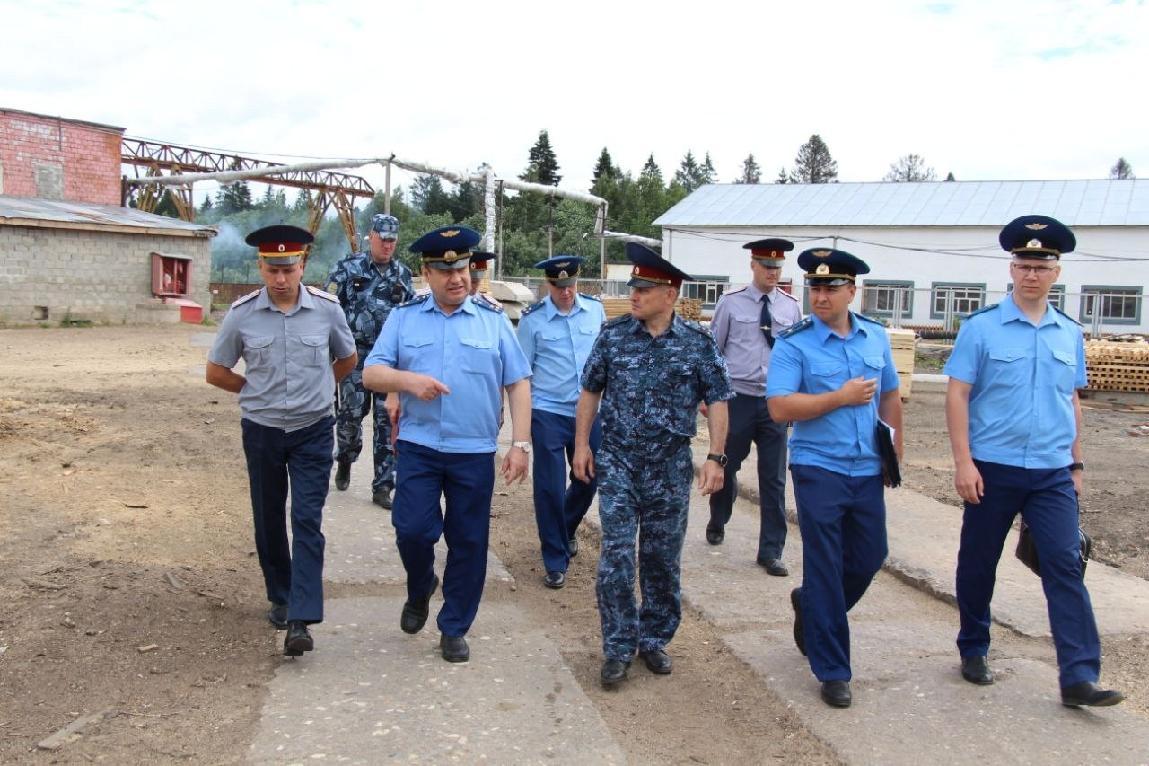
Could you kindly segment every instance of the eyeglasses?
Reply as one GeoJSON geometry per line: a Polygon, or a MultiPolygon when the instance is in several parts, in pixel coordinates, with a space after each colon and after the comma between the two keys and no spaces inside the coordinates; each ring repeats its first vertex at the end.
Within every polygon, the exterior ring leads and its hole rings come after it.
{"type": "Polygon", "coordinates": [[[1010,266],[1022,272],[1026,275],[1030,274],[1034,274],[1038,276],[1043,276],[1055,270],[1057,267],[1045,265],[1040,265],[1018,264],[1015,263],[1010,266]]]}

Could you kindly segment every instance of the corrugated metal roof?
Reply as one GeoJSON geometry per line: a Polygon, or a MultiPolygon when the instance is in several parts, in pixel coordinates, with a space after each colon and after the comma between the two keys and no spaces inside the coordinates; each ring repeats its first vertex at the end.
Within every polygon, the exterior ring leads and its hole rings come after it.
{"type": "Polygon", "coordinates": [[[968,181],[907,183],[875,182],[822,184],[718,184],[702,186],[653,222],[659,226],[997,226],[1025,213],[1050,215],[1071,226],[1149,226],[1149,180],[1064,180],[1060,181],[968,181]]]}
{"type": "Polygon", "coordinates": [[[137,228],[141,230],[168,230],[200,236],[209,236],[217,233],[215,228],[168,217],[145,213],[132,208],[91,204],[72,201],[17,197],[0,195],[0,225],[34,222],[48,223],[53,222],[71,226],[97,227],[106,226],[137,228]]]}

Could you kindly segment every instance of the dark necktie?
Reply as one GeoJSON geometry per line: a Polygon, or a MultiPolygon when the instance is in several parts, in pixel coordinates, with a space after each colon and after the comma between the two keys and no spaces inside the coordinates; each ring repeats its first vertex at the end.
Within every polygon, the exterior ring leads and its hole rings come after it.
{"type": "Polygon", "coordinates": [[[771,332],[772,324],[772,319],[769,306],[769,302],[766,295],[762,295],[762,307],[760,317],[760,326],[766,340],[768,347],[773,348],[775,339],[771,332]]]}

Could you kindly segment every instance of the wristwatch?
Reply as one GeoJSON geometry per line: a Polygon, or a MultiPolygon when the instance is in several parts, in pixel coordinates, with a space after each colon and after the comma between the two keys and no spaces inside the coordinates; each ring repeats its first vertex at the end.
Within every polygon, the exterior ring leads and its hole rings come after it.
{"type": "Polygon", "coordinates": [[[728,458],[726,454],[709,453],[707,456],[707,460],[712,460],[718,463],[721,467],[725,468],[728,463],[728,458]]]}
{"type": "Polygon", "coordinates": [[[513,441],[511,446],[520,448],[525,454],[530,455],[531,451],[531,441],[513,441]]]}
{"type": "Polygon", "coordinates": [[[1071,472],[1076,471],[1084,471],[1084,462],[1073,462],[1067,467],[1071,472]]]}

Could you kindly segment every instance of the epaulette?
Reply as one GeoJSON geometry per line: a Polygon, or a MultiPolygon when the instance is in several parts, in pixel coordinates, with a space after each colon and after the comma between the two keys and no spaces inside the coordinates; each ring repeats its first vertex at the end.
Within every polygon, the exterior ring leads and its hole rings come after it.
{"type": "Polygon", "coordinates": [[[778,338],[787,338],[797,333],[807,329],[813,326],[813,321],[811,317],[806,317],[778,334],[778,338]]]}
{"type": "Polygon", "coordinates": [[[607,320],[602,327],[607,328],[620,325],[633,318],[630,312],[607,320]]]}
{"type": "Polygon", "coordinates": [[[260,292],[261,288],[260,288],[239,298],[231,304],[231,308],[239,306],[255,298],[260,292]]]}
{"type": "Polygon", "coordinates": [[[424,304],[431,295],[431,293],[425,293],[420,295],[416,295],[414,298],[396,306],[393,308],[398,309],[424,304]]]}
{"type": "Polygon", "coordinates": [[[581,292],[577,294],[584,298],[595,301],[601,303],[601,298],[598,296],[582,293],[581,292]]]}
{"type": "Polygon", "coordinates": [[[504,313],[504,309],[501,304],[481,293],[477,293],[474,297],[473,303],[492,312],[499,313],[504,313]]]}
{"type": "Polygon", "coordinates": [[[544,305],[545,301],[541,300],[521,310],[520,317],[524,317],[528,315],[539,308],[544,305]]]}
{"type": "Polygon", "coordinates": [[[989,311],[997,308],[1001,304],[991,304],[984,307],[967,315],[966,320],[975,316],[989,311]]]}
{"type": "Polygon", "coordinates": [[[857,318],[870,323],[885,327],[885,325],[882,321],[857,312],[853,312],[857,318]]]}
{"type": "Polygon", "coordinates": [[[742,292],[748,289],[749,285],[743,285],[732,289],[724,290],[722,294],[725,295],[730,294],[734,294],[742,292]]]}
{"type": "Polygon", "coordinates": [[[325,299],[338,304],[339,302],[338,297],[313,286],[306,286],[307,291],[313,296],[325,299]]]}
{"type": "Polygon", "coordinates": [[[788,298],[796,303],[800,301],[798,298],[790,293],[780,289],[776,291],[776,295],[781,295],[788,298]]]}
{"type": "Polygon", "coordinates": [[[708,338],[712,337],[710,331],[695,320],[681,319],[684,326],[708,338]]]}
{"type": "Polygon", "coordinates": [[[1071,321],[1075,324],[1079,326],[1083,326],[1083,323],[1079,321],[1062,310],[1062,309],[1051,303],[1049,304],[1055,311],[1071,321]]]}

